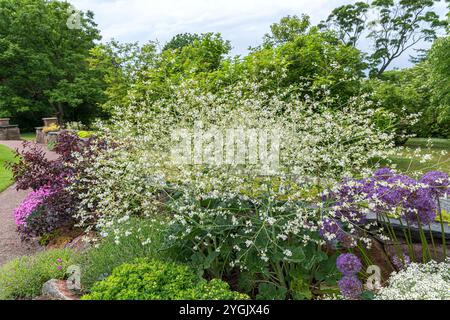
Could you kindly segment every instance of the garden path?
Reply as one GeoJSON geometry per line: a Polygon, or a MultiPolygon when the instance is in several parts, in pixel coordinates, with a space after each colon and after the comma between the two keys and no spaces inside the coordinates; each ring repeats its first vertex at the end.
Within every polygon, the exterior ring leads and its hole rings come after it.
{"type": "MultiPolygon", "coordinates": [[[[13,215],[13,211],[30,192],[29,190],[25,191],[21,190],[16,192],[15,186],[13,185],[0,194],[0,265],[16,257],[30,254],[39,250],[37,245],[22,243],[18,234],[16,231],[16,227],[13,215]]],[[[0,143],[14,150],[18,149],[19,153],[23,148],[22,141],[4,141],[0,140],[0,143]]],[[[57,154],[47,150],[46,146],[41,146],[49,160],[50,159],[57,159],[57,154]]]]}

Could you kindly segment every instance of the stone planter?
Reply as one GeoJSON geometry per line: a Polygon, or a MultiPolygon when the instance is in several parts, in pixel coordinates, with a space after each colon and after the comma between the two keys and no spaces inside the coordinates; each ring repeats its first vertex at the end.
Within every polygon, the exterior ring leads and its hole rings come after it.
{"type": "Polygon", "coordinates": [[[10,118],[0,118],[0,126],[9,126],[10,122],[10,118]]]}
{"type": "Polygon", "coordinates": [[[0,118],[0,140],[21,140],[20,134],[20,130],[18,126],[19,125],[10,125],[10,119],[8,118],[0,118]]]}
{"type": "Polygon", "coordinates": [[[46,136],[46,144],[51,143],[56,143],[59,132],[48,132],[46,136]]]}
{"type": "Polygon", "coordinates": [[[52,125],[58,125],[58,118],[54,117],[49,117],[51,118],[43,118],[44,126],[42,127],[36,127],[36,143],[43,144],[47,144],[51,142],[56,142],[58,132],[52,132],[44,133],[43,131],[44,127],[48,127],[52,125]]]}

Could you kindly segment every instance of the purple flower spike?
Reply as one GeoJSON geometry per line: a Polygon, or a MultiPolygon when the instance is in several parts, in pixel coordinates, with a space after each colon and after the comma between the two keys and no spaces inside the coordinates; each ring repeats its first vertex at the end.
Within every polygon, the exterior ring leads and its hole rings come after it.
{"type": "Polygon", "coordinates": [[[348,254],[341,254],[337,259],[337,260],[336,264],[338,269],[344,276],[348,276],[355,275],[361,270],[362,266],[362,264],[360,260],[356,255],[347,253],[348,254]]]}

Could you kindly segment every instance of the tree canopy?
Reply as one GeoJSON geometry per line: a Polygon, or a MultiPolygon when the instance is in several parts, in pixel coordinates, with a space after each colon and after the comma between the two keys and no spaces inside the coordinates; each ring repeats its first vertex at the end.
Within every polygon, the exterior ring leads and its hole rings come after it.
{"type": "Polygon", "coordinates": [[[89,70],[87,60],[89,50],[95,47],[95,41],[102,39],[94,21],[92,12],[80,13],[80,28],[71,29],[66,25],[73,11],[67,2],[39,0],[0,0],[0,97],[0,115],[12,117],[21,125],[29,128],[42,122],[38,120],[43,116],[57,115],[62,119],[86,118],[96,113],[96,105],[102,98],[102,84],[97,74],[89,70]]]}

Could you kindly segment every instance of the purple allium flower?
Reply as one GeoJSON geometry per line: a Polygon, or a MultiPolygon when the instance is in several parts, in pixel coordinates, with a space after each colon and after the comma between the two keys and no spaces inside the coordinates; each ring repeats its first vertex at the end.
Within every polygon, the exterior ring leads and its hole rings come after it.
{"type": "Polygon", "coordinates": [[[406,218],[413,224],[418,224],[418,220],[419,221],[426,226],[435,220],[437,213],[437,205],[432,193],[430,189],[420,188],[412,194],[404,204],[403,210],[406,218]]]}
{"type": "Polygon", "coordinates": [[[413,188],[417,185],[417,181],[414,179],[404,175],[396,175],[391,177],[386,180],[389,186],[389,187],[385,188],[381,188],[378,192],[380,196],[386,203],[392,206],[398,206],[402,204],[404,200],[411,195],[413,188]],[[380,194],[381,190],[382,194],[380,194]]]}
{"type": "Polygon", "coordinates": [[[348,276],[357,274],[361,269],[362,268],[362,264],[360,260],[356,255],[348,253],[344,254],[341,254],[337,259],[337,260],[336,264],[338,269],[344,276],[348,276]]]}
{"type": "Polygon", "coordinates": [[[60,258],[58,258],[57,261],[58,263],[62,263],[64,261],[60,258]]]}
{"type": "Polygon", "coordinates": [[[420,182],[429,185],[432,190],[433,194],[439,197],[445,195],[449,189],[450,181],[449,175],[443,172],[436,171],[432,171],[427,173],[421,178],[420,182]]]}
{"type": "Polygon", "coordinates": [[[344,276],[342,279],[338,281],[338,285],[341,292],[344,297],[348,299],[358,299],[362,293],[363,291],[363,287],[361,281],[354,275],[350,276],[344,276]]]}
{"type": "Polygon", "coordinates": [[[392,176],[396,174],[395,173],[392,169],[388,168],[380,168],[374,172],[374,178],[377,180],[385,180],[385,181],[392,176]]]}
{"type": "Polygon", "coordinates": [[[403,254],[403,257],[396,255],[393,256],[392,261],[393,265],[399,270],[403,269],[406,265],[407,267],[411,262],[409,255],[403,254]]]}
{"type": "Polygon", "coordinates": [[[63,269],[64,268],[60,265],[58,265],[57,268],[59,271],[63,269]]]}

